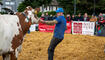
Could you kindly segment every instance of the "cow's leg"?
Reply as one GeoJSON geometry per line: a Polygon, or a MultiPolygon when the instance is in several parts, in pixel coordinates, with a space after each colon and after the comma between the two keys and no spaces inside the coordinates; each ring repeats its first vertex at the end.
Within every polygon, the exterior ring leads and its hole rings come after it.
{"type": "Polygon", "coordinates": [[[17,60],[16,55],[15,57],[15,53],[11,53],[11,60],[17,60]]]}
{"type": "Polygon", "coordinates": [[[17,49],[12,53],[11,54],[11,60],[17,60],[18,56],[18,52],[17,49]]]}
{"type": "Polygon", "coordinates": [[[10,54],[4,54],[2,55],[3,59],[4,60],[10,60],[10,54]]]}

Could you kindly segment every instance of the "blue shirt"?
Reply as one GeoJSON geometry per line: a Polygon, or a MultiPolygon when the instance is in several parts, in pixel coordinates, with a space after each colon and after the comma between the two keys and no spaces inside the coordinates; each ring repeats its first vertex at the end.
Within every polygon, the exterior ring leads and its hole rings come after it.
{"type": "Polygon", "coordinates": [[[53,37],[61,39],[65,38],[64,37],[64,33],[66,29],[66,20],[64,16],[58,16],[56,19],[56,21],[59,23],[56,24],[53,37]]]}

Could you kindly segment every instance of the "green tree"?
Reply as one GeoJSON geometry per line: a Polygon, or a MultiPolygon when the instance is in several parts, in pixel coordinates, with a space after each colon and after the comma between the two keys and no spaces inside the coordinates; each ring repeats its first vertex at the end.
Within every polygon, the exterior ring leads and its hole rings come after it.
{"type": "MultiPolygon", "coordinates": [[[[83,13],[88,12],[86,13],[92,14],[94,10],[94,0],[76,0],[77,12],[78,13],[83,13]]],[[[73,14],[74,9],[73,5],[74,7],[74,0],[57,0],[60,6],[63,7],[66,12],[64,13],[69,13],[73,14]]],[[[105,0],[95,0],[96,5],[95,3],[96,13],[102,12],[105,12],[105,6],[104,8],[105,4],[105,0]]]]}
{"type": "Polygon", "coordinates": [[[25,0],[19,5],[18,10],[20,12],[24,10],[26,6],[32,6],[34,8],[39,7],[43,5],[47,6],[49,4],[51,4],[49,3],[53,0],[25,0]]]}
{"type": "MultiPolygon", "coordinates": [[[[74,0],[57,0],[59,4],[59,6],[63,7],[65,11],[65,13],[73,13],[74,9],[73,5],[74,7],[74,0]]],[[[77,0],[77,4],[80,3],[80,2],[81,1],[77,0]]]]}

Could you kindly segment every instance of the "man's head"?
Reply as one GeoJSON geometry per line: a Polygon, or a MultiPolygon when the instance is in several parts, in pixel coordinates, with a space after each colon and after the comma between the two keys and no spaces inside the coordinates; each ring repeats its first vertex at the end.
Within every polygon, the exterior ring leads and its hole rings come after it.
{"type": "Polygon", "coordinates": [[[57,16],[62,16],[64,12],[63,8],[59,8],[56,10],[57,16]]]}

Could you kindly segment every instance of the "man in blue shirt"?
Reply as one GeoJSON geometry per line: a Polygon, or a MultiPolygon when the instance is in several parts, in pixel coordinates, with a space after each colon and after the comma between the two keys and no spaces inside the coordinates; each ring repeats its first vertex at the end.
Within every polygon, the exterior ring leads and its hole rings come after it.
{"type": "Polygon", "coordinates": [[[63,17],[63,12],[64,12],[62,8],[58,8],[56,11],[57,15],[57,18],[55,20],[51,21],[44,21],[40,19],[40,22],[45,24],[52,25],[56,24],[54,31],[54,34],[52,39],[50,43],[50,45],[48,49],[48,60],[53,60],[54,52],[55,48],[64,38],[64,33],[66,29],[66,20],[64,16],[63,17]]]}

